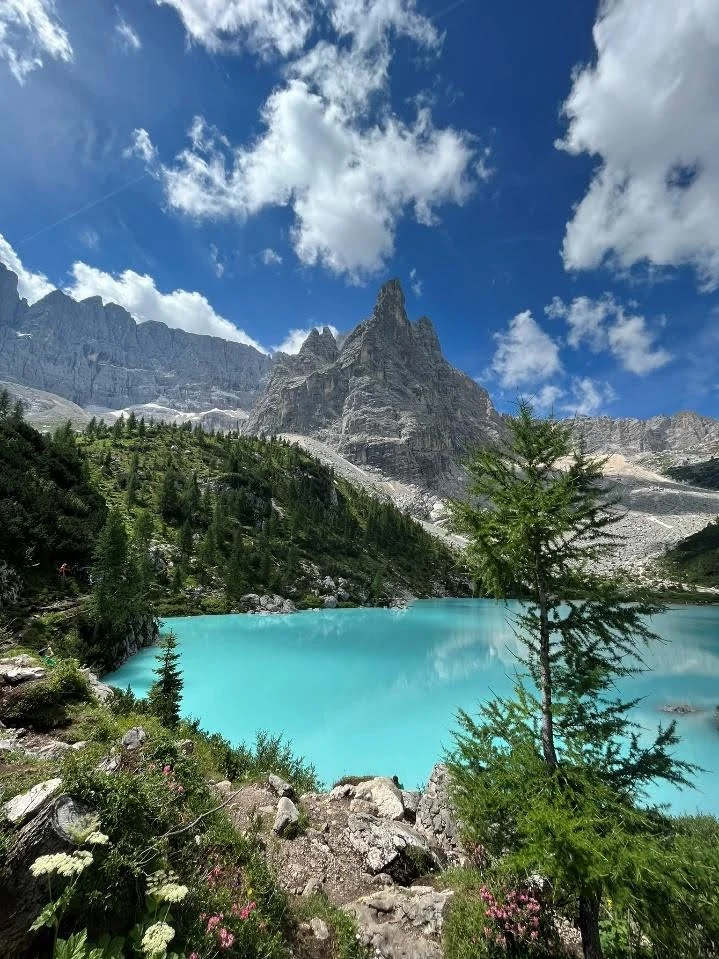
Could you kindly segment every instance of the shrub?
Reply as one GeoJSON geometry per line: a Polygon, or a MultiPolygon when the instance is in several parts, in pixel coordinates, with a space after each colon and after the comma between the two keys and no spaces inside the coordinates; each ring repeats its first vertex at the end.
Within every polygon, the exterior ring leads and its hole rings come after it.
{"type": "Polygon", "coordinates": [[[41,731],[64,725],[68,722],[68,707],[72,704],[89,700],[90,696],[90,688],[87,678],[79,671],[76,661],[62,661],[43,679],[23,684],[10,692],[6,697],[3,711],[6,718],[18,723],[31,725],[36,729],[41,731]]]}

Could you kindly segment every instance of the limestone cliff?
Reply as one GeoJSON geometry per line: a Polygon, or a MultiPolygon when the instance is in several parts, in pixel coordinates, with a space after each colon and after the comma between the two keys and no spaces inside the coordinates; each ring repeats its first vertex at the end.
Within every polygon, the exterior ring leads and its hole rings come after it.
{"type": "Polygon", "coordinates": [[[133,404],[156,403],[181,410],[248,409],[258,394],[271,366],[271,359],[250,346],[170,328],[158,322],[137,323],[127,311],[113,303],[104,306],[99,296],[79,302],[56,290],[30,307],[17,293],[17,277],[0,263],[0,376],[59,395],[79,405],[118,409],[133,404]]]}
{"type": "Polygon", "coordinates": [[[424,316],[414,324],[408,320],[401,285],[395,279],[382,287],[371,317],[358,325],[345,339],[340,349],[329,329],[311,333],[297,356],[279,355],[263,395],[251,413],[246,428],[253,432],[302,434],[315,437],[361,466],[377,468],[387,475],[444,493],[456,491],[462,479],[461,458],[473,446],[494,441],[503,427],[486,391],[444,359],[432,322],[424,316]]]}
{"type": "Polygon", "coordinates": [[[629,456],[642,453],[661,453],[665,452],[688,453],[715,452],[719,447],[719,421],[690,411],[685,411],[670,415],[663,415],[644,420],[631,418],[591,417],[577,417],[575,428],[576,435],[584,440],[590,452],[620,453],[629,456]]]}

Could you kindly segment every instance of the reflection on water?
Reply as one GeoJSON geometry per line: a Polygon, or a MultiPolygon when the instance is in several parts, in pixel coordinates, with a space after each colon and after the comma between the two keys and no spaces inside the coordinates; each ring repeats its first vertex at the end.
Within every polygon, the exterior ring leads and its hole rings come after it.
{"type": "MultiPolygon", "coordinates": [[[[298,750],[314,762],[327,783],[345,773],[397,774],[406,786],[420,785],[450,742],[457,707],[473,712],[482,699],[510,693],[519,646],[509,618],[514,606],[483,600],[422,601],[405,610],[326,610],[287,616],[234,616],[175,619],[166,622],[178,635],[185,679],[184,712],[235,741],[251,738],[259,728],[289,734],[298,750]]],[[[687,703],[701,711],[677,718],[682,742],[678,754],[707,770],[697,777],[699,791],[681,793],[667,787],[656,791],[653,798],[671,803],[674,809],[692,811],[699,808],[719,814],[719,779],[716,774],[719,733],[715,725],[714,707],[719,705],[719,607],[681,607],[656,617],[652,625],[667,642],[653,645],[644,657],[653,671],[624,679],[620,687],[626,696],[643,698],[635,718],[650,730],[673,718],[660,711],[666,704],[687,703]]],[[[152,681],[154,650],[142,651],[109,679],[142,695],[152,681]]]]}

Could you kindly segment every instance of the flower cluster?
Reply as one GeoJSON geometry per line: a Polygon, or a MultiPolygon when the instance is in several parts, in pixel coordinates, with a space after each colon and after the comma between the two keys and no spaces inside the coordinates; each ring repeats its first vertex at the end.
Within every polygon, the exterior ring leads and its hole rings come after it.
{"type": "Polygon", "coordinates": [[[154,897],[158,900],[170,903],[176,903],[181,901],[187,896],[189,891],[188,887],[179,883],[178,878],[172,871],[158,870],[149,877],[147,885],[148,894],[154,897]]]}
{"type": "Polygon", "coordinates": [[[241,920],[246,921],[251,915],[253,911],[257,909],[257,903],[251,900],[248,904],[241,908],[238,903],[233,903],[231,909],[232,915],[239,915],[241,920]]]}
{"type": "Polygon", "coordinates": [[[171,926],[164,922],[158,922],[148,927],[145,932],[142,939],[141,946],[144,953],[152,959],[159,956],[164,956],[168,945],[175,935],[175,931],[171,926]]]}
{"type": "Polygon", "coordinates": [[[204,913],[200,917],[202,921],[206,921],[206,931],[208,936],[214,936],[218,946],[221,950],[227,950],[233,946],[235,939],[235,934],[223,925],[224,913],[212,915],[208,917],[204,913]]]}
{"type": "Polygon", "coordinates": [[[57,874],[66,878],[77,876],[88,866],[93,862],[93,856],[89,851],[79,850],[70,855],[66,853],[60,853],[39,856],[30,867],[31,874],[36,878],[43,875],[57,874]]]}
{"type": "Polygon", "coordinates": [[[538,942],[541,910],[540,902],[529,892],[510,889],[501,897],[497,897],[486,886],[481,887],[480,896],[485,905],[487,923],[483,930],[485,937],[503,950],[507,950],[510,946],[527,945],[538,942]]]}
{"type": "Polygon", "coordinates": [[[162,770],[162,773],[165,778],[166,783],[169,790],[180,795],[184,793],[184,788],[181,783],[177,782],[174,772],[169,764],[165,764],[162,770]]]}

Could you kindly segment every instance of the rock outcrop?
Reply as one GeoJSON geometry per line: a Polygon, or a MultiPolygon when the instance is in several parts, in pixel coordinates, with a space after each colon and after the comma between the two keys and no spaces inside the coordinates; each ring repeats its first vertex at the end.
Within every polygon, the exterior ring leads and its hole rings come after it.
{"type": "Polygon", "coordinates": [[[687,410],[671,415],[661,415],[645,420],[631,418],[591,417],[578,417],[575,421],[575,434],[584,441],[589,452],[618,453],[625,455],[670,452],[687,453],[716,452],[719,448],[719,421],[687,410]]]}
{"type": "Polygon", "coordinates": [[[57,289],[31,306],[17,294],[17,276],[0,263],[0,376],[56,394],[78,404],[118,409],[133,404],[156,403],[178,410],[249,409],[268,375],[272,360],[251,346],[170,328],[158,322],[137,323],[127,311],[114,304],[103,305],[100,296],[78,302],[57,289]]]}
{"type": "Polygon", "coordinates": [[[395,279],[382,286],[372,316],[357,326],[344,340],[340,348],[329,329],[311,332],[297,356],[278,355],[266,389],[251,413],[246,427],[249,432],[272,434],[287,433],[314,436],[360,466],[375,468],[394,478],[445,493],[456,492],[462,481],[461,456],[475,445],[495,441],[503,427],[486,391],[444,359],[432,322],[425,316],[413,324],[408,320],[401,285],[395,279]]]}

